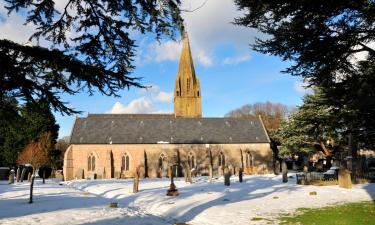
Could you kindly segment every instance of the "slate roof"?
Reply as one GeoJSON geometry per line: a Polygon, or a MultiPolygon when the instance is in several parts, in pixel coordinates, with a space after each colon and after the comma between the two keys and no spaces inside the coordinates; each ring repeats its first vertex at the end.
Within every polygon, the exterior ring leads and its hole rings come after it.
{"type": "Polygon", "coordinates": [[[165,143],[188,144],[216,144],[239,143],[269,143],[269,139],[267,134],[260,119],[255,117],[253,118],[177,118],[172,114],[91,114],[84,118],[76,118],[72,131],[70,143],[73,144],[148,144],[165,143]]]}

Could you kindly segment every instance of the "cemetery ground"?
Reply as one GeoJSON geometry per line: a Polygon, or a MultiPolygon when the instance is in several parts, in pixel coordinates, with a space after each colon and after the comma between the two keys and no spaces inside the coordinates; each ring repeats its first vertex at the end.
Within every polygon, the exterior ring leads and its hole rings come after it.
{"type": "Polygon", "coordinates": [[[307,216],[301,220],[309,221],[307,217],[315,217],[317,208],[331,206],[335,207],[320,209],[327,213],[321,213],[319,217],[325,221],[334,212],[345,213],[352,217],[363,212],[359,210],[363,206],[355,204],[366,204],[369,221],[374,221],[374,207],[372,202],[375,198],[375,184],[355,184],[352,189],[344,189],[337,186],[319,186],[297,185],[295,175],[286,183],[282,183],[282,176],[268,175],[258,175],[254,176],[244,176],[243,183],[238,183],[238,177],[232,176],[230,186],[224,186],[223,177],[215,179],[210,183],[207,177],[201,177],[193,178],[193,184],[186,183],[184,178],[176,178],[175,183],[179,192],[179,196],[165,196],[171,182],[167,178],[159,179],[141,179],[139,185],[139,192],[133,194],[133,179],[87,180],[78,180],[60,183],[56,180],[48,180],[44,185],[40,179],[36,179],[34,193],[34,203],[28,205],[29,189],[29,182],[10,184],[0,182],[0,224],[103,224],[107,225],[116,224],[144,224],[161,225],[178,223],[199,224],[277,224],[281,222],[295,223],[302,216],[307,216]],[[300,208],[313,208],[302,214],[300,208]],[[110,203],[118,203],[118,208],[109,207],[110,203]],[[297,216],[292,219],[283,217],[286,215],[297,216]],[[316,191],[316,195],[310,194],[316,191]],[[345,207],[353,207],[346,210],[345,207]]]}

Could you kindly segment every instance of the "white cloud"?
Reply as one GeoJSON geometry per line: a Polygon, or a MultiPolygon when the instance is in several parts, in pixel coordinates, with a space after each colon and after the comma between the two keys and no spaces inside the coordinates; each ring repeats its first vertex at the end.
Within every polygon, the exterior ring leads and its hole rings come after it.
{"type": "Polygon", "coordinates": [[[223,60],[223,64],[226,65],[236,65],[243,62],[247,61],[251,59],[251,56],[248,52],[248,54],[237,56],[231,57],[227,57],[223,60]]]}
{"type": "Polygon", "coordinates": [[[170,107],[172,106],[173,98],[173,92],[166,92],[161,90],[159,86],[155,85],[145,85],[149,88],[141,89],[137,94],[144,95],[131,101],[127,105],[120,102],[116,102],[113,106],[111,110],[106,113],[120,114],[123,113],[128,113],[132,114],[137,113],[172,113],[167,110],[160,110],[157,106],[161,103],[166,103],[170,107]]]}
{"type": "Polygon", "coordinates": [[[182,47],[181,42],[178,42],[170,40],[171,41],[161,42],[160,44],[157,42],[151,44],[151,48],[154,50],[155,54],[155,60],[158,62],[167,60],[170,61],[176,61],[179,59],[181,50],[182,47]]]}
{"type": "Polygon", "coordinates": [[[166,92],[160,91],[157,95],[152,98],[156,101],[162,102],[169,103],[173,102],[173,93],[171,92],[166,92]]]}
{"type": "Polygon", "coordinates": [[[145,97],[141,97],[133,100],[127,105],[121,104],[123,103],[117,102],[115,103],[112,108],[108,113],[116,114],[127,113],[133,114],[138,113],[151,113],[153,110],[153,104],[150,100],[145,97]]]}
{"type": "Polygon", "coordinates": [[[206,54],[203,50],[200,50],[196,56],[195,58],[197,61],[197,62],[206,67],[212,66],[213,65],[213,61],[211,57],[206,54]]]}
{"type": "Polygon", "coordinates": [[[24,17],[19,14],[21,13],[12,12],[9,16],[7,15],[8,11],[4,8],[4,3],[0,1],[0,15],[2,15],[2,21],[0,21],[0,39],[8,39],[18,43],[23,44],[27,43],[29,38],[35,31],[35,26],[30,24],[26,25],[22,25],[26,22],[24,17]]]}
{"type": "Polygon", "coordinates": [[[308,93],[312,93],[312,89],[308,87],[308,83],[305,81],[302,82],[298,81],[294,83],[294,90],[300,93],[304,93],[304,94],[308,93]]]}

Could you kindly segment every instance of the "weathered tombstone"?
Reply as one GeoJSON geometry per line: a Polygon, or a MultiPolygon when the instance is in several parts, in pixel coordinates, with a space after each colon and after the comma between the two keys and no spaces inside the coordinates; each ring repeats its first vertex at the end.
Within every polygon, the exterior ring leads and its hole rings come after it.
{"type": "Polygon", "coordinates": [[[31,182],[33,176],[31,171],[30,173],[29,171],[28,176],[28,182],[31,182]]]}
{"type": "Polygon", "coordinates": [[[222,166],[218,166],[218,174],[219,176],[223,176],[224,174],[223,175],[223,170],[222,166]]]}
{"type": "Polygon", "coordinates": [[[76,170],[76,176],[74,176],[78,179],[83,179],[84,178],[84,174],[82,173],[84,173],[83,169],[80,169],[80,168],[76,170]]]}
{"type": "Polygon", "coordinates": [[[231,174],[229,169],[227,168],[225,168],[224,171],[224,185],[226,186],[230,186],[230,178],[231,174]]]}
{"type": "Polygon", "coordinates": [[[139,182],[139,174],[138,170],[137,170],[134,175],[133,184],[133,193],[137,193],[139,189],[138,190],[139,182]]]}
{"type": "Polygon", "coordinates": [[[208,168],[209,178],[209,182],[212,182],[213,174],[213,169],[211,163],[208,168]]]}
{"type": "Polygon", "coordinates": [[[21,170],[18,166],[16,173],[16,181],[19,182],[20,181],[21,171],[21,170]]]}
{"type": "Polygon", "coordinates": [[[26,174],[25,175],[26,171],[26,169],[25,166],[22,170],[21,174],[21,178],[20,182],[23,182],[24,178],[26,174]]]}
{"type": "Polygon", "coordinates": [[[242,168],[239,168],[239,174],[238,172],[239,178],[239,182],[242,183],[243,179],[243,173],[242,168]]]}
{"type": "Polygon", "coordinates": [[[283,183],[287,183],[288,182],[288,178],[287,173],[288,172],[287,165],[284,160],[283,162],[282,160],[282,179],[283,183]]]}
{"type": "Polygon", "coordinates": [[[11,169],[9,176],[9,184],[13,184],[14,183],[14,179],[15,173],[14,169],[11,169]]]}
{"type": "Polygon", "coordinates": [[[167,163],[163,161],[162,166],[161,177],[167,177],[168,173],[168,168],[167,163]]]}
{"type": "MultiPolygon", "coordinates": [[[[165,195],[170,196],[178,196],[179,194],[177,189],[174,183],[173,178],[173,173],[172,173],[170,178],[171,180],[170,188],[167,190],[167,194],[165,195]]],[[[173,168],[173,166],[170,166],[171,171],[173,168]]]]}
{"type": "Polygon", "coordinates": [[[352,188],[352,184],[350,171],[344,168],[340,168],[338,175],[338,179],[339,187],[344,188],[350,189],[352,188]]]}
{"type": "Polygon", "coordinates": [[[184,176],[186,184],[188,181],[188,175],[189,171],[188,173],[189,170],[187,165],[185,165],[184,168],[184,176]]]}
{"type": "Polygon", "coordinates": [[[188,166],[188,181],[191,185],[192,181],[192,175],[190,166],[188,166]]]}
{"type": "Polygon", "coordinates": [[[275,159],[274,169],[274,173],[275,175],[279,175],[280,173],[280,164],[279,160],[275,159]]]}

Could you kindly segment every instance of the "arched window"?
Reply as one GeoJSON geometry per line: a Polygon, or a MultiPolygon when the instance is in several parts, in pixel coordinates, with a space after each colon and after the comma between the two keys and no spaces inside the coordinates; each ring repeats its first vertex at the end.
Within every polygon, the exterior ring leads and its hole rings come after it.
{"type": "Polygon", "coordinates": [[[248,150],[245,154],[245,167],[252,167],[253,165],[253,159],[251,154],[248,150]]]}
{"type": "Polygon", "coordinates": [[[129,171],[130,163],[129,156],[126,154],[122,156],[121,170],[124,171],[129,171]]]}
{"type": "Polygon", "coordinates": [[[225,157],[223,153],[221,151],[219,155],[218,162],[219,166],[225,166],[225,157]]]}
{"type": "Polygon", "coordinates": [[[179,96],[179,91],[178,92],[177,90],[176,95],[179,96]]]}
{"type": "Polygon", "coordinates": [[[88,157],[88,171],[94,171],[95,169],[95,157],[92,152],[88,157]]]}
{"type": "Polygon", "coordinates": [[[199,98],[200,93],[201,92],[197,91],[197,95],[199,98]]]}
{"type": "Polygon", "coordinates": [[[195,160],[194,153],[190,152],[188,155],[188,163],[190,167],[191,168],[195,168],[196,165],[195,160]]]}

